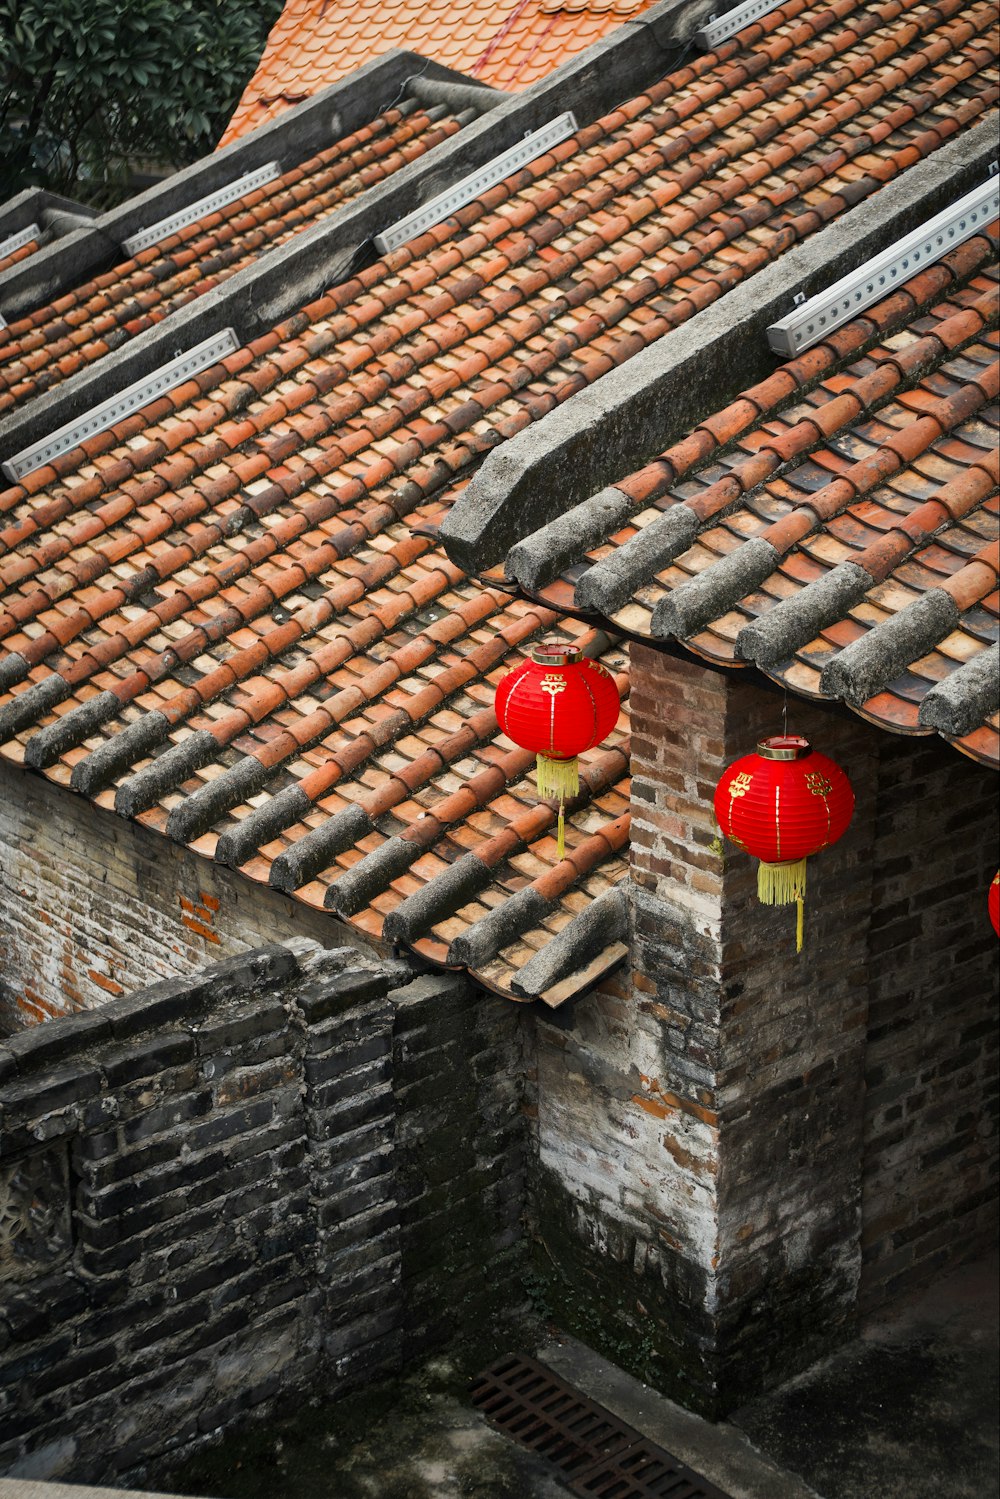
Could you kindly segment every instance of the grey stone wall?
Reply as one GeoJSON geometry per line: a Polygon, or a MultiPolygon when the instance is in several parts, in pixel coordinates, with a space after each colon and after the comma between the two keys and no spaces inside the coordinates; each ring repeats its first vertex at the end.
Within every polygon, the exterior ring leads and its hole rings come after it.
{"type": "Polygon", "coordinates": [[[306,1385],[334,1396],[402,1366],[511,1303],[510,1277],[517,1260],[524,1159],[518,1084],[519,1043],[513,1007],[477,995],[453,975],[413,978],[402,963],[364,965],[352,948],[328,952],[303,942],[267,947],[85,1012],[30,1028],[0,1048],[0,1474],[124,1483],[306,1385]]]}

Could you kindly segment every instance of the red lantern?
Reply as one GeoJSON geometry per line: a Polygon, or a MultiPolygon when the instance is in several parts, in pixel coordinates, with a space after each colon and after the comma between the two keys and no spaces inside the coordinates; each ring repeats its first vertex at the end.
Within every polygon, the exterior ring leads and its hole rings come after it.
{"type": "Polygon", "coordinates": [[[988,899],[989,916],[995,931],[1000,937],[1000,871],[994,877],[989,888],[988,899]]]}
{"type": "Polygon", "coordinates": [[[550,641],[533,648],[531,658],[505,676],[496,690],[496,713],[501,730],[519,746],[536,752],[539,795],[559,799],[558,852],[564,854],[564,801],[579,792],[578,755],[600,743],[614,727],[620,711],[618,691],[612,675],[601,664],[559,641],[550,641]]]}
{"type": "Polygon", "coordinates": [[[797,904],[797,950],[801,950],[807,858],[838,840],[848,828],[854,808],[854,796],[847,776],[833,760],[813,750],[805,738],[785,734],[759,742],[756,753],[742,757],[727,768],[716,788],[714,803],[718,823],[726,836],[761,861],[758,871],[758,897],[763,904],[797,904]]]}

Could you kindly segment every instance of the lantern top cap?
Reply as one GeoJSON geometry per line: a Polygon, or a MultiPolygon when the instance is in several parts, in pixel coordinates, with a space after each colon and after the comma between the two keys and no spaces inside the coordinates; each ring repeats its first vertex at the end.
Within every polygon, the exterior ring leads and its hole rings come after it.
{"type": "Polygon", "coordinates": [[[583,655],[582,651],[564,642],[557,640],[546,640],[532,648],[532,660],[537,664],[551,666],[575,664],[581,660],[583,655]]]}
{"type": "Polygon", "coordinates": [[[804,758],[812,753],[810,743],[803,736],[789,735],[778,735],[759,741],[757,747],[757,753],[762,758],[774,761],[792,761],[804,758]]]}

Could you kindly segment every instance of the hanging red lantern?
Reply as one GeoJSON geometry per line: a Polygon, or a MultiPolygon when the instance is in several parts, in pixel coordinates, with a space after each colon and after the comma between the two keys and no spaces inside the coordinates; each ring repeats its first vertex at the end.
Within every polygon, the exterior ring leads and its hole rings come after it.
{"type": "Polygon", "coordinates": [[[560,641],[549,641],[533,648],[530,659],[506,675],[496,689],[496,715],[502,731],[519,746],[536,752],[539,795],[559,800],[558,851],[561,859],[564,852],[564,801],[579,793],[578,755],[600,743],[615,726],[620,710],[618,690],[611,674],[600,664],[560,641]]]}
{"type": "Polygon", "coordinates": [[[989,888],[988,897],[988,907],[990,919],[996,933],[1000,937],[1000,871],[994,877],[989,888]]]}
{"type": "Polygon", "coordinates": [[[855,800],[847,775],[834,761],[814,750],[803,737],[782,734],[759,742],[756,753],[744,756],[726,768],[713,796],[716,815],[723,834],[760,861],[758,872],[758,897],[763,904],[797,904],[796,950],[801,951],[807,858],[840,839],[850,823],[855,800]]]}

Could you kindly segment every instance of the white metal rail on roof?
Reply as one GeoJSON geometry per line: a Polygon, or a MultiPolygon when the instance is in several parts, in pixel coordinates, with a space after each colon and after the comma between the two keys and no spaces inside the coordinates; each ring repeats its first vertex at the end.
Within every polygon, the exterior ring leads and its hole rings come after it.
{"type": "Polygon", "coordinates": [[[768,327],[767,336],[771,350],[789,357],[804,351],[893,290],[897,286],[989,224],[1000,212],[1000,179],[994,176],[902,239],[768,327]]]}
{"type": "Polygon", "coordinates": [[[33,222],[21,230],[0,242],[0,261],[35,240],[40,239],[42,231],[38,223],[33,222]]]}
{"type": "Polygon", "coordinates": [[[557,117],[539,129],[526,135],[520,142],[456,183],[374,237],[375,248],[381,255],[394,250],[445,219],[459,208],[476,199],[479,195],[574,133],[578,129],[574,114],[567,112],[557,117]]]}
{"type": "Polygon", "coordinates": [[[141,408],[158,395],[207,368],[240,346],[233,328],[229,328],[193,347],[153,373],[134,383],[73,421],[59,428],[48,437],[22,450],[2,465],[3,472],[11,482],[18,482],[27,474],[76,447],[88,437],[107,429],[126,416],[141,408]]]}
{"type": "Polygon", "coordinates": [[[127,255],[132,256],[206,216],[238,200],[255,189],[272,181],[281,175],[281,165],[276,161],[271,161],[240,177],[164,219],[122,241],[122,248],[127,255]]]}
{"type": "Polygon", "coordinates": [[[703,27],[695,33],[695,43],[710,51],[754,21],[778,8],[784,0],[747,0],[720,17],[714,17],[703,27]]]}

